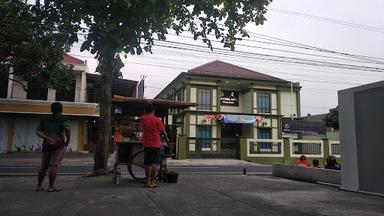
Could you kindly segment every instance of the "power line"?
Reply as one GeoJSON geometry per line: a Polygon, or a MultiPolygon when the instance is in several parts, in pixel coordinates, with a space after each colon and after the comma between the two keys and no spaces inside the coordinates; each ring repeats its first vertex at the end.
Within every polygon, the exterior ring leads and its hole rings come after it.
{"type": "MultiPolygon", "coordinates": [[[[350,82],[343,82],[345,81],[339,82],[335,81],[321,80],[317,80],[317,82],[322,83],[331,83],[335,84],[352,85],[359,85],[362,83],[350,82]]],[[[177,69],[186,70],[186,68],[177,67],[171,66],[166,67],[166,66],[155,64],[150,64],[146,63],[145,65],[160,67],[166,68],[170,68],[177,69]]],[[[280,72],[277,74],[285,74],[299,76],[306,76],[306,75],[294,73],[288,73],[280,72]]],[[[303,81],[313,82],[313,80],[301,79],[303,81]]],[[[158,58],[158,59],[174,61],[173,59],[168,59],[158,58]]],[[[137,64],[139,63],[133,62],[127,62],[125,63],[137,64]]],[[[201,52],[201,50],[197,50],[200,52],[201,52]]],[[[313,77],[313,75],[308,75],[311,76],[313,77]]],[[[142,62],[141,64],[143,64],[142,62]]],[[[359,81],[361,81],[360,79],[359,81]]]]}
{"type": "Polygon", "coordinates": [[[266,40],[278,41],[282,42],[281,46],[290,46],[294,48],[298,48],[315,51],[344,56],[356,59],[372,61],[378,64],[382,64],[384,60],[384,58],[376,57],[361,55],[353,54],[342,52],[326,49],[313,46],[295,42],[289,41],[290,40],[281,39],[274,37],[262,34],[249,31],[248,33],[252,34],[255,37],[260,37],[266,40]]]}
{"type": "Polygon", "coordinates": [[[334,19],[318,16],[302,13],[293,11],[280,9],[274,8],[269,7],[268,10],[284,14],[296,16],[315,20],[322,21],[335,24],[351,27],[369,31],[372,31],[380,33],[384,33],[384,28],[377,27],[366,25],[340,20],[334,19]]]}
{"type": "MultiPolygon", "coordinates": [[[[281,56],[256,53],[249,52],[245,51],[235,51],[232,55],[245,57],[247,58],[251,58],[265,60],[292,63],[308,65],[317,66],[329,67],[343,69],[347,69],[362,70],[368,72],[384,73],[384,68],[364,66],[360,65],[356,65],[339,63],[323,61],[307,59],[281,56]]],[[[207,48],[203,46],[193,45],[184,43],[171,41],[158,41],[161,43],[172,43],[180,46],[174,46],[157,44],[156,46],[166,47],[176,49],[187,50],[207,53],[207,51],[202,50],[198,50],[190,48],[187,48],[187,46],[191,47],[203,48],[207,48]]],[[[216,51],[213,53],[217,53],[224,55],[229,55],[227,49],[216,48],[216,51]],[[217,52],[217,50],[221,51],[222,52],[217,52]]]]}
{"type": "MultiPolygon", "coordinates": [[[[269,42],[263,41],[254,40],[252,39],[242,38],[242,40],[246,41],[264,43],[272,45],[284,46],[293,48],[297,48],[314,51],[337,55],[349,58],[353,61],[359,60],[360,62],[362,61],[370,63],[379,64],[384,64],[384,58],[374,57],[347,53],[335,51],[304,44],[290,41],[288,40],[278,38],[250,31],[246,31],[251,34],[255,37],[260,38],[264,40],[267,40],[269,42]]],[[[285,52],[293,52],[295,51],[284,50],[280,50],[278,51],[285,52]]],[[[169,33],[170,35],[174,35],[178,36],[187,37],[187,36],[180,35],[169,33]]],[[[84,33],[80,32],[77,34],[83,35],[87,35],[87,33],[84,33]]],[[[273,49],[271,48],[259,47],[257,48],[264,49],[273,49]]],[[[222,24],[217,24],[220,26],[227,28],[226,26],[222,24]]],[[[305,55],[309,55],[307,54],[301,53],[301,54],[305,55]]],[[[241,45],[239,46],[243,46],[245,45],[241,45]]],[[[216,40],[211,40],[214,41],[216,40]]]]}
{"type": "MultiPolygon", "coordinates": [[[[358,59],[352,58],[354,59],[331,56],[322,55],[309,53],[300,52],[289,50],[285,50],[273,48],[250,45],[249,45],[238,43],[235,45],[238,46],[250,48],[254,48],[272,51],[283,52],[292,54],[305,55],[309,56],[326,58],[343,60],[346,61],[352,61],[362,63],[367,63],[384,64],[384,62],[374,62],[364,59],[358,59]]],[[[193,39],[193,37],[192,36],[178,35],[180,37],[188,38],[193,39]]],[[[246,41],[254,42],[256,40],[246,39],[246,41]]],[[[218,40],[211,40],[211,41],[220,43],[220,41],[218,40]]],[[[270,44],[281,45],[277,43],[276,43],[272,43],[270,44]]],[[[262,41],[257,41],[256,42],[264,42],[262,41]]],[[[169,34],[172,35],[177,35],[175,34],[169,34]]],[[[198,38],[201,40],[203,39],[198,38]]]]}
{"type": "MultiPolygon", "coordinates": [[[[318,83],[331,84],[354,85],[362,85],[359,83],[341,82],[333,81],[321,80],[317,80],[299,79],[295,79],[298,81],[302,81],[318,83]]],[[[125,61],[123,59],[123,63],[135,64],[140,65],[145,65],[158,67],[167,68],[177,69],[186,70],[184,71],[188,70],[185,68],[169,66],[157,65],[159,64],[141,63],[125,61]]],[[[92,58],[92,57],[76,55],[77,54],[72,54],[75,56],[90,58],[92,58]]]]}
{"type": "MultiPolygon", "coordinates": [[[[180,55],[186,56],[190,56],[195,58],[199,58],[207,60],[207,56],[198,55],[194,55],[189,53],[183,52],[180,50],[174,50],[170,51],[164,50],[160,48],[154,52],[159,53],[165,52],[178,57],[182,56],[180,55]]],[[[287,66],[292,67],[290,68],[295,67],[299,69],[303,68],[296,66],[283,63],[285,64],[282,66],[276,65],[272,65],[264,66],[269,69],[274,68],[276,68],[280,70],[283,69],[283,70],[287,69],[287,66]]],[[[307,69],[304,70],[308,71],[312,71],[318,73],[326,73],[334,75],[339,75],[342,72],[338,71],[337,72],[339,74],[335,74],[335,72],[320,70],[322,71],[316,70],[314,70],[311,68],[307,69]]],[[[161,60],[174,61],[179,62],[180,60],[175,59],[161,58],[150,56],[142,56],[139,58],[143,57],[148,58],[153,58],[161,60]]],[[[363,77],[366,78],[366,75],[352,74],[346,74],[342,73],[341,75],[344,76],[348,76],[349,79],[352,76],[357,76],[359,77],[359,81],[361,81],[361,76],[365,76],[363,77]]],[[[253,60],[249,61],[245,61],[240,57],[228,57],[229,60],[240,60],[243,62],[254,62],[253,60]]],[[[384,76],[380,77],[368,76],[371,78],[384,79],[384,76]]],[[[255,68],[254,65],[247,65],[247,67],[250,67],[255,68]]],[[[196,62],[184,61],[183,59],[183,62],[195,63],[196,62]]],[[[295,74],[301,76],[307,74],[295,74]]],[[[342,71],[345,72],[351,72],[349,71],[342,71]]],[[[280,72],[273,72],[276,73],[282,73],[280,72]]],[[[260,67],[261,67],[259,63],[258,65],[260,67]]],[[[155,47],[158,48],[160,47],[155,47]]]]}
{"type": "MultiPolygon", "coordinates": [[[[250,31],[245,31],[250,34],[254,36],[252,37],[257,37],[262,39],[264,40],[271,41],[276,45],[293,47],[294,48],[298,48],[322,52],[344,56],[346,56],[357,59],[363,59],[368,60],[377,61],[377,63],[382,64],[384,60],[384,58],[361,55],[347,53],[330,50],[313,46],[295,42],[270,36],[263,34],[257,33],[250,31]]],[[[220,24],[216,24],[226,29],[227,29],[226,25],[220,24]]],[[[242,38],[242,40],[244,40],[248,41],[251,39],[242,38]]]]}

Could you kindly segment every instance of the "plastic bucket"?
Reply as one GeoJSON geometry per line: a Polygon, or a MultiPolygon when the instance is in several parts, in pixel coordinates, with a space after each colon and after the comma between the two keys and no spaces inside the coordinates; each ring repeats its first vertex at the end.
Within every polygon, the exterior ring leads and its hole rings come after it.
{"type": "Polygon", "coordinates": [[[169,171],[167,174],[167,183],[177,183],[178,178],[179,174],[178,172],[173,171],[169,171]]]}

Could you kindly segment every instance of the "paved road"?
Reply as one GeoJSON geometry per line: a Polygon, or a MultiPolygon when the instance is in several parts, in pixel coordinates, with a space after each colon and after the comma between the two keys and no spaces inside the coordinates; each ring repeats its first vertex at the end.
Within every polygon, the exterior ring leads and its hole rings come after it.
{"type": "MultiPolygon", "coordinates": [[[[245,167],[247,174],[260,174],[271,173],[271,166],[257,165],[249,162],[231,159],[189,159],[185,160],[168,160],[169,169],[177,171],[181,173],[205,173],[228,174],[242,174],[245,167]]],[[[19,174],[36,174],[39,168],[41,161],[41,153],[16,153],[12,154],[0,154],[0,175],[19,174]]],[[[59,173],[64,174],[81,174],[91,172],[93,168],[93,154],[66,153],[62,165],[59,169],[59,173]]],[[[125,166],[121,166],[122,172],[126,171],[125,166]]],[[[109,165],[113,164],[113,162],[109,161],[109,165]]],[[[112,159],[113,155],[108,158],[112,159]]]]}
{"type": "Polygon", "coordinates": [[[86,216],[105,215],[112,216],[131,215],[154,216],[218,216],[236,215],[311,216],[377,216],[384,215],[384,198],[340,191],[338,188],[283,179],[270,176],[215,175],[214,175],[190,174],[180,175],[178,184],[161,184],[160,188],[148,189],[137,183],[127,178],[123,178],[120,185],[113,185],[110,177],[84,178],[77,176],[58,176],[57,185],[61,187],[64,191],[52,193],[33,191],[36,181],[36,177],[0,177],[0,215],[13,216],[27,215],[32,216],[86,216]]]}
{"type": "MultiPolygon", "coordinates": [[[[271,173],[271,166],[264,166],[248,165],[240,166],[238,165],[234,166],[222,165],[217,166],[170,166],[169,170],[177,171],[181,173],[204,173],[227,174],[243,174],[243,169],[246,169],[247,174],[266,174],[271,173]]],[[[36,174],[40,168],[37,166],[13,166],[9,165],[7,166],[0,166],[0,175],[21,174],[36,174]]],[[[83,174],[92,171],[92,166],[61,166],[59,169],[59,174],[83,174]]],[[[123,172],[126,171],[125,166],[119,166],[123,172]]]]}

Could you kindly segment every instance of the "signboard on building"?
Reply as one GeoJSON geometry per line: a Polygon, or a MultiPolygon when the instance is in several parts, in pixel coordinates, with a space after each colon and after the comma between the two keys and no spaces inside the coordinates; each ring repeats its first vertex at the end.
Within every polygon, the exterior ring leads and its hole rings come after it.
{"type": "Polygon", "coordinates": [[[239,106],[239,92],[235,91],[231,91],[223,90],[221,93],[220,102],[221,100],[221,105],[230,106],[239,106]]]}
{"type": "Polygon", "coordinates": [[[281,120],[282,124],[282,132],[288,134],[293,134],[319,136],[325,136],[326,132],[326,127],[325,123],[317,122],[311,122],[304,120],[299,120],[293,119],[295,120],[289,119],[283,119],[281,120]]]}

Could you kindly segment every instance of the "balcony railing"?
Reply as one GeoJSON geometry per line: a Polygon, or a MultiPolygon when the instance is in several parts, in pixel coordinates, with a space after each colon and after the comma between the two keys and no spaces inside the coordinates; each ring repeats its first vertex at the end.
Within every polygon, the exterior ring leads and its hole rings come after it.
{"type": "Polygon", "coordinates": [[[301,155],[305,155],[308,157],[322,157],[324,156],[323,147],[323,141],[321,140],[292,140],[290,141],[291,151],[291,156],[294,157],[298,157],[301,155]]]}
{"type": "Polygon", "coordinates": [[[283,157],[283,153],[282,140],[262,139],[248,139],[247,142],[247,153],[248,157],[283,157]]]}
{"type": "Polygon", "coordinates": [[[340,143],[339,141],[330,141],[329,144],[329,150],[330,155],[333,155],[337,157],[340,157],[341,148],[340,143]]]}
{"type": "Polygon", "coordinates": [[[188,151],[192,153],[212,152],[217,152],[218,147],[220,142],[220,139],[218,138],[204,138],[191,137],[187,138],[188,147],[188,151]]]}

